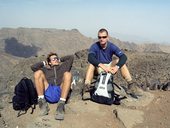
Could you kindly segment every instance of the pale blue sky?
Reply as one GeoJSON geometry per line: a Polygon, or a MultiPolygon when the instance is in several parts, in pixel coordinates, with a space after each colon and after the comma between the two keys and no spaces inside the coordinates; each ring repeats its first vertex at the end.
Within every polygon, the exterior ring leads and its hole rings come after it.
{"type": "Polygon", "coordinates": [[[167,42],[170,44],[170,0],[0,0],[0,28],[5,27],[14,27],[12,28],[20,27],[43,28],[69,29],[77,29],[84,35],[89,37],[96,38],[97,36],[97,31],[101,28],[105,28],[109,30],[110,36],[118,38],[121,40],[138,41],[144,41],[167,42]]]}

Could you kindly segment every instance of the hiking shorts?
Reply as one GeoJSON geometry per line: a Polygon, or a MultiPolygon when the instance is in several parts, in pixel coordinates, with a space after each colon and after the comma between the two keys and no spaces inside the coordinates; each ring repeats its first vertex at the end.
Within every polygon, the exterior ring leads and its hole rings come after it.
{"type": "Polygon", "coordinates": [[[56,86],[56,85],[49,84],[48,88],[45,90],[45,98],[47,102],[52,103],[57,103],[60,99],[61,94],[61,90],[60,86],[56,86]]]}

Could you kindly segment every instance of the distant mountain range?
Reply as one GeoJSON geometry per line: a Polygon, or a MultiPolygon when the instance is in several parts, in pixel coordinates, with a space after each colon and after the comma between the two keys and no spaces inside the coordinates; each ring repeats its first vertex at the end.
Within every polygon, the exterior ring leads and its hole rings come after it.
{"type": "MultiPolygon", "coordinates": [[[[95,40],[96,39],[89,38],[83,35],[76,29],[69,30],[59,29],[38,28],[15,28],[17,29],[11,28],[3,28],[1,29],[0,30],[0,52],[6,54],[4,53],[9,54],[13,56],[26,58],[28,57],[40,55],[44,55],[50,52],[51,51],[56,52],[60,55],[74,54],[76,52],[84,49],[88,49],[90,46],[95,40]]],[[[113,37],[111,37],[110,40],[123,49],[139,51],[140,52],[166,52],[170,53],[170,46],[166,45],[156,44],[139,44],[127,42],[124,42],[120,40],[113,37]]]]}
{"type": "Polygon", "coordinates": [[[72,54],[76,52],[77,51],[88,48],[89,46],[93,41],[91,38],[88,38],[81,34],[78,30],[74,29],[70,30],[47,29],[31,28],[19,28],[15,29],[9,28],[4,28],[0,30],[0,51],[3,52],[14,55],[14,56],[27,57],[49,53],[51,51],[56,52],[61,55],[72,54]]]}

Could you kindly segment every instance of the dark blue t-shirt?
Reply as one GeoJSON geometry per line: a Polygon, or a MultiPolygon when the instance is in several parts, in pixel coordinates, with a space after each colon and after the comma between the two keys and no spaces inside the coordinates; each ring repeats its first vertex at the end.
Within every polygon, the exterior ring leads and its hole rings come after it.
{"type": "Polygon", "coordinates": [[[99,42],[94,43],[92,46],[91,46],[89,50],[89,54],[92,53],[94,54],[97,60],[101,63],[105,63],[107,64],[111,62],[112,60],[112,58],[113,54],[117,56],[118,57],[119,57],[124,54],[117,46],[110,42],[107,42],[107,47],[104,49],[101,47],[99,42]]]}

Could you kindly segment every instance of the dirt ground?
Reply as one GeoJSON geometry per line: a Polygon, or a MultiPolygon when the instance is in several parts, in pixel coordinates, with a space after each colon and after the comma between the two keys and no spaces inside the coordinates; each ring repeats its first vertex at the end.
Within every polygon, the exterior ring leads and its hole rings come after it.
{"type": "Polygon", "coordinates": [[[58,121],[54,119],[55,114],[56,104],[54,104],[50,105],[50,111],[49,115],[43,117],[39,117],[38,114],[39,110],[38,106],[32,115],[29,110],[26,114],[16,118],[17,112],[12,109],[12,104],[10,104],[1,111],[1,115],[2,115],[0,124],[1,128],[37,128],[52,128],[56,127],[65,128],[101,128],[169,128],[170,124],[170,96],[169,98],[170,92],[168,91],[151,91],[150,93],[154,95],[154,99],[146,106],[142,106],[142,104],[137,107],[128,107],[123,105],[123,104],[119,106],[111,105],[113,106],[102,105],[88,101],[84,101],[72,99],[70,101],[66,106],[65,120],[63,121],[58,121]],[[134,125],[126,124],[122,121],[120,116],[115,113],[118,109],[123,110],[127,109],[128,111],[125,113],[127,117],[127,121],[129,118],[129,123],[135,122],[132,124],[134,125]],[[143,116],[133,116],[137,119],[131,118],[133,119],[131,122],[130,118],[134,114],[130,112],[133,111],[138,111],[143,114],[141,115],[143,116]],[[138,120],[141,118],[140,122],[138,120]],[[5,121],[5,123],[2,122],[5,121]]]}
{"type": "Polygon", "coordinates": [[[170,92],[168,91],[155,91],[151,92],[153,93],[155,97],[154,99],[147,107],[143,108],[142,107],[142,111],[144,111],[144,122],[140,124],[139,124],[135,127],[133,128],[169,128],[170,126],[170,92]]]}

